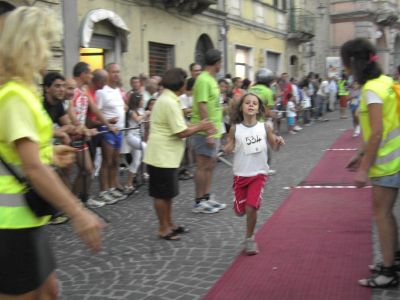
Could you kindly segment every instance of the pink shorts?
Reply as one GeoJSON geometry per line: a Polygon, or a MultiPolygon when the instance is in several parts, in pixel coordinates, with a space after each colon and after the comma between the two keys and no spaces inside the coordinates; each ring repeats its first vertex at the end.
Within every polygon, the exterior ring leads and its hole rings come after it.
{"type": "Polygon", "coordinates": [[[233,180],[234,198],[234,210],[237,215],[241,215],[245,214],[245,208],[247,204],[257,209],[259,208],[261,203],[263,190],[265,184],[268,179],[268,176],[264,174],[259,174],[251,177],[234,176],[233,180]]]}

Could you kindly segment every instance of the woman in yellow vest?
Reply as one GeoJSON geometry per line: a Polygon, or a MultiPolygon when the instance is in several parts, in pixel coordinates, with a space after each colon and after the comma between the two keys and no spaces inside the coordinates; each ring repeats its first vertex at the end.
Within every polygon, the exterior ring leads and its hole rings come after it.
{"type": "MultiPolygon", "coordinates": [[[[58,161],[71,162],[72,149],[68,146],[61,154],[57,150],[53,159],[52,136],[52,123],[44,109],[34,83],[45,70],[51,54],[50,45],[59,34],[56,18],[50,10],[44,8],[20,7],[1,17],[0,36],[0,156],[9,165],[26,177],[37,192],[50,203],[70,216],[75,231],[88,246],[94,250],[99,250],[101,243],[100,233],[102,224],[95,215],[83,208],[75,197],[62,183],[50,166],[51,163],[58,161]]],[[[0,162],[0,299],[57,299],[57,286],[55,274],[55,261],[43,227],[51,216],[37,216],[27,205],[24,196],[24,187],[0,162]]]]}
{"type": "Polygon", "coordinates": [[[347,42],[341,47],[341,58],[347,73],[353,75],[355,80],[362,85],[361,98],[359,109],[359,116],[363,140],[363,146],[359,153],[349,162],[348,167],[356,170],[355,181],[357,187],[364,187],[370,178],[372,184],[373,202],[373,214],[376,221],[383,261],[375,265],[369,266],[372,273],[371,277],[359,280],[359,285],[375,288],[389,287],[398,285],[399,279],[396,271],[400,271],[400,254],[397,234],[398,230],[396,220],[392,212],[400,187],[400,117],[397,110],[397,99],[392,87],[393,79],[383,74],[377,62],[378,58],[374,46],[365,39],[358,38],[347,42]]]}

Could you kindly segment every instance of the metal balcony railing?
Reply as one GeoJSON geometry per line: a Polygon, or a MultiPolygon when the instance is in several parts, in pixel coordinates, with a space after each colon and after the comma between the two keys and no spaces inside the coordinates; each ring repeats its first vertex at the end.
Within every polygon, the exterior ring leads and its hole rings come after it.
{"type": "Polygon", "coordinates": [[[310,12],[301,8],[293,8],[288,10],[288,38],[294,40],[301,42],[305,42],[310,41],[314,37],[315,33],[315,16],[310,12]]]}

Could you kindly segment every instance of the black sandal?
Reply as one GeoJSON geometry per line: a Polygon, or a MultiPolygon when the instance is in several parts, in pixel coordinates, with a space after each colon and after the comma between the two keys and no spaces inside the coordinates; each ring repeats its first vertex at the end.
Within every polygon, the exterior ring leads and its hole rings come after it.
{"type": "Polygon", "coordinates": [[[180,226],[176,227],[174,230],[173,228],[173,233],[178,234],[184,234],[190,232],[190,230],[184,226],[180,226]]]}
{"type": "Polygon", "coordinates": [[[180,237],[173,231],[163,236],[159,235],[159,238],[169,241],[179,241],[180,239],[180,237]]]}
{"type": "Polygon", "coordinates": [[[388,267],[384,267],[383,264],[380,268],[380,270],[373,274],[368,278],[359,280],[358,283],[362,286],[373,288],[385,288],[394,287],[398,286],[399,282],[399,278],[395,270],[395,266],[388,267]],[[386,277],[387,280],[384,282],[379,282],[377,279],[380,277],[386,277]]]}

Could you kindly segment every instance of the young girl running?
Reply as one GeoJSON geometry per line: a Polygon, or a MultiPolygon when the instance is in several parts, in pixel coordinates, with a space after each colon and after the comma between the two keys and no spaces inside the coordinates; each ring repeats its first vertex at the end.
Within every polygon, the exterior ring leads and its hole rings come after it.
{"type": "Polygon", "coordinates": [[[285,144],[282,137],[274,135],[271,128],[257,120],[264,115],[264,107],[260,99],[254,94],[248,93],[241,98],[237,107],[237,112],[236,116],[228,135],[228,141],[224,149],[225,154],[235,151],[234,158],[233,169],[234,177],[233,181],[234,197],[234,210],[237,216],[247,215],[247,223],[245,249],[246,254],[250,255],[254,255],[258,253],[258,249],[257,244],[254,238],[254,231],[257,219],[257,211],[260,207],[262,196],[264,186],[268,178],[268,173],[269,167],[267,162],[268,158],[268,143],[274,150],[278,150],[280,146],[285,144]]]}

